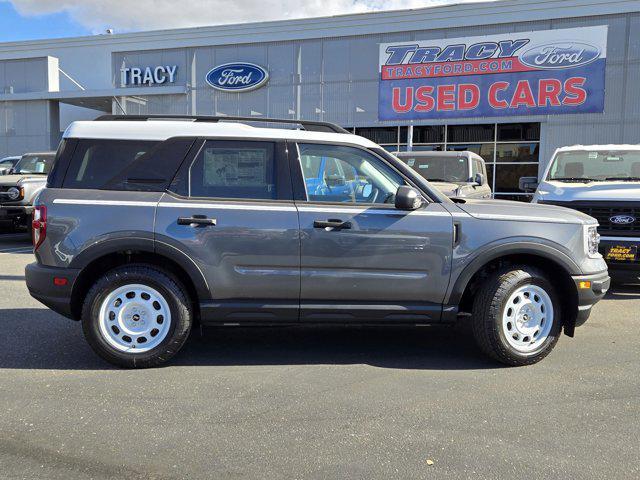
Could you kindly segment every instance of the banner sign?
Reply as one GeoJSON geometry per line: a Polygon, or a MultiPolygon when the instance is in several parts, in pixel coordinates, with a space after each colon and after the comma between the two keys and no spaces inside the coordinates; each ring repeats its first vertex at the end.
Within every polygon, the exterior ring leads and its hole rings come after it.
{"type": "Polygon", "coordinates": [[[379,120],[443,119],[450,118],[603,112],[604,108],[607,26],[504,34],[488,36],[381,44],[379,66],[379,120]]]}

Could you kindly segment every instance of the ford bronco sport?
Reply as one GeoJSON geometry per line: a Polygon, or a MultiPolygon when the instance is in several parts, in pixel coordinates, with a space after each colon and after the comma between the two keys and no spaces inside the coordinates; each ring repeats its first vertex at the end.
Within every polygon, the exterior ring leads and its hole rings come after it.
{"type": "Polygon", "coordinates": [[[451,201],[418,174],[376,144],[329,123],[277,120],[279,128],[290,122],[295,129],[255,127],[256,119],[203,117],[169,118],[107,116],[94,121],[72,123],[64,134],[48,184],[37,199],[32,223],[36,262],[25,268],[29,293],[53,310],[81,322],[86,338],[95,351],[110,363],[126,367],[149,367],[165,363],[181,349],[195,321],[203,325],[304,325],[315,324],[416,325],[461,324],[473,334],[483,352],[510,366],[537,363],[553,349],[563,329],[569,337],[588,317],[592,306],[603,296],[610,284],[606,265],[598,250],[597,221],[582,213],[558,207],[486,200],[451,201]],[[332,159],[355,178],[317,188],[318,177],[311,173],[323,159],[332,159]]]}

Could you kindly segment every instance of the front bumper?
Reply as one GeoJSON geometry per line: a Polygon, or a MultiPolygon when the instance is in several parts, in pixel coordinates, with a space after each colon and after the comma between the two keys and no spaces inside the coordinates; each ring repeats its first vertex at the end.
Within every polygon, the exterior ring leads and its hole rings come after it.
{"type": "Polygon", "coordinates": [[[72,312],[72,291],[80,271],[76,269],[50,267],[44,266],[35,262],[26,266],[25,271],[25,276],[26,282],[30,295],[54,311],[69,318],[75,319],[72,312]],[[64,285],[56,285],[53,278],[64,278],[68,282],[64,285]]]}
{"type": "Polygon", "coordinates": [[[34,206],[28,205],[0,204],[0,223],[20,223],[27,224],[29,218],[34,210],[34,206]]]}
{"type": "Polygon", "coordinates": [[[610,286],[611,280],[606,269],[605,271],[589,275],[581,275],[572,277],[575,284],[578,296],[578,310],[575,325],[577,327],[582,325],[586,322],[590,315],[592,307],[604,297],[610,286]]]}

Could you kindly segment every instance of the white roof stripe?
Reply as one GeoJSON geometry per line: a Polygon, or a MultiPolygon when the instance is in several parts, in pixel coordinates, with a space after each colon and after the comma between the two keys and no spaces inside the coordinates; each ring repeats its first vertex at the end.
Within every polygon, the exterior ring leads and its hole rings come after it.
{"type": "Polygon", "coordinates": [[[367,148],[374,148],[379,147],[375,143],[358,135],[320,132],[279,128],[260,128],[245,124],[234,122],[201,122],[152,120],[150,121],[81,121],[73,122],[65,131],[64,138],[85,138],[108,139],[137,140],[157,140],[161,141],[173,137],[185,136],[190,137],[234,137],[256,139],[285,139],[306,142],[318,141],[322,142],[347,143],[367,148]]]}

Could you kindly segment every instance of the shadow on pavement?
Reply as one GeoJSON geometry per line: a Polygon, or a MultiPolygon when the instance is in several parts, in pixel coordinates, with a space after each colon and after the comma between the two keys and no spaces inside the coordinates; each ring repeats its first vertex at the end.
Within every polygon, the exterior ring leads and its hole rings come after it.
{"type": "Polygon", "coordinates": [[[640,285],[636,284],[630,284],[624,285],[614,284],[606,294],[605,299],[622,300],[631,300],[640,299],[640,285]]]}
{"type": "Polygon", "coordinates": [[[7,281],[25,281],[25,276],[21,275],[0,275],[0,281],[6,280],[7,281]]]}
{"type": "MultiPolygon", "coordinates": [[[[358,364],[366,364],[383,368],[448,370],[502,368],[500,364],[487,360],[476,348],[472,338],[460,334],[456,329],[427,327],[413,328],[394,327],[390,328],[324,327],[263,327],[245,328],[229,327],[225,328],[206,328],[202,337],[199,328],[195,330],[181,353],[171,361],[168,365],[193,366],[358,364]]],[[[97,370],[113,368],[94,354],[84,339],[80,324],[64,318],[46,309],[0,309],[0,328],[4,333],[0,338],[0,368],[25,369],[97,370]]]]}

